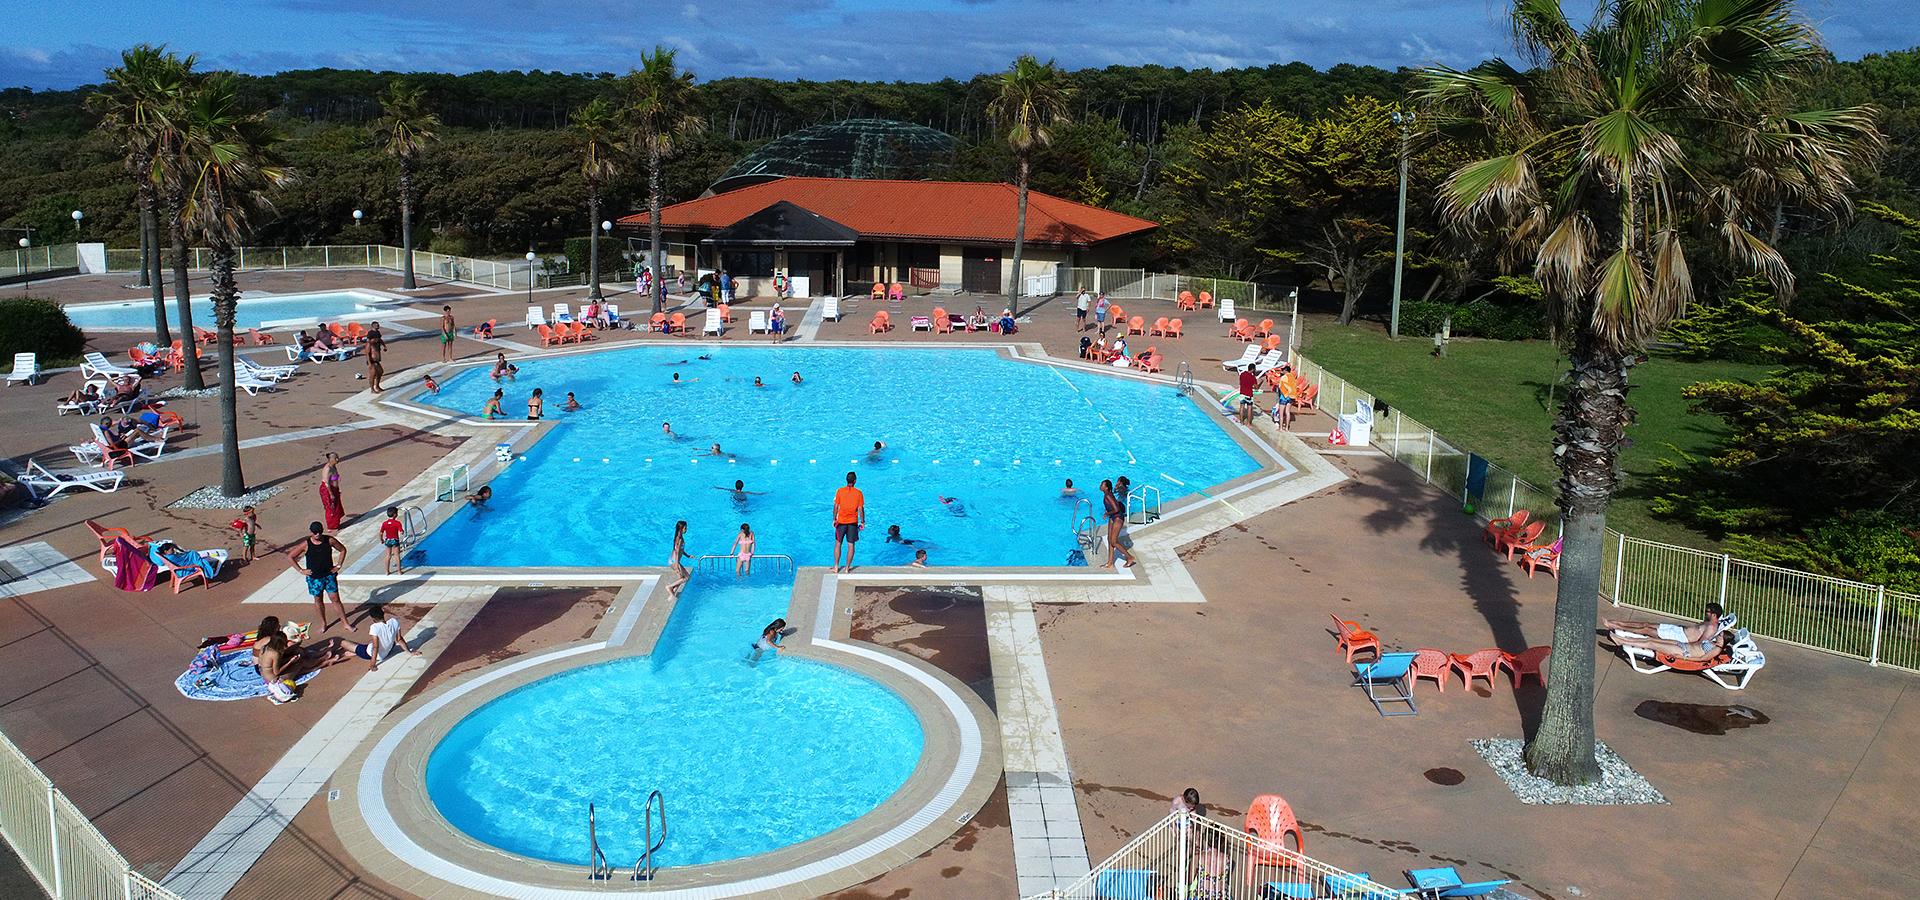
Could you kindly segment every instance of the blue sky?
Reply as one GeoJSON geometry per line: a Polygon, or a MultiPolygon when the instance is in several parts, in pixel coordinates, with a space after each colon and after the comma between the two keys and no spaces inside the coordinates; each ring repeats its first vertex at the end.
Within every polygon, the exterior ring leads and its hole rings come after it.
{"type": "MultiPolygon", "coordinates": [[[[94,82],[124,46],[149,41],[200,54],[204,67],[260,73],[319,66],[462,72],[489,69],[624,71],[656,42],[681,48],[681,61],[703,78],[745,75],[778,78],[932,79],[998,69],[1019,52],[1055,58],[1070,68],[1143,63],[1216,68],[1302,61],[1322,68],[1342,61],[1383,66],[1469,63],[1507,50],[1502,0],[867,0],[323,0],[158,0],[55,3],[20,0],[0,17],[0,87],[64,88],[94,82]]],[[[1920,45],[1920,4],[1910,0],[1804,0],[1802,7],[1842,59],[1920,45]]],[[[1591,0],[1570,0],[1570,5],[1591,9],[1591,0]]]]}

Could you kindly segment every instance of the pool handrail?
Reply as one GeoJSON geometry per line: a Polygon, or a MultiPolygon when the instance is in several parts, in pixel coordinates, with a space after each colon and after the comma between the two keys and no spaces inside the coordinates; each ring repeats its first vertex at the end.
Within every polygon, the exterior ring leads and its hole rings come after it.
{"type": "MultiPolygon", "coordinates": [[[[729,566],[737,563],[737,556],[730,554],[707,554],[697,558],[694,568],[696,573],[711,571],[723,571],[729,566]]],[[[765,561],[779,572],[785,574],[791,574],[795,569],[795,563],[791,557],[783,554],[756,554],[751,558],[754,563],[765,561]]]]}
{"type": "Polygon", "coordinates": [[[663,848],[667,835],[664,796],[660,790],[655,789],[648,796],[645,812],[645,840],[643,852],[637,860],[630,881],[650,881],[656,873],[658,868],[653,861],[654,853],[663,848]],[[654,836],[653,826],[657,802],[660,831],[657,840],[654,836]]]}
{"type": "Polygon", "coordinates": [[[597,827],[595,805],[589,802],[590,880],[595,881],[611,879],[613,870],[597,840],[597,827]]]}

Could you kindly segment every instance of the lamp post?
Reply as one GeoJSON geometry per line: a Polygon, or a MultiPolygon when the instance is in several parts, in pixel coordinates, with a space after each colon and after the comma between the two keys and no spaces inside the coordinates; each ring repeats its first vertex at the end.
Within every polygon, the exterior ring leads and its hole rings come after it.
{"type": "Polygon", "coordinates": [[[30,291],[31,283],[31,264],[26,252],[31,248],[30,229],[28,229],[29,237],[22,237],[17,241],[22,251],[23,268],[27,277],[23,283],[23,293],[30,291]]]}
{"type": "Polygon", "coordinates": [[[1392,120],[1400,129],[1399,187],[1394,270],[1390,322],[1390,338],[1398,338],[1398,333],[1402,292],[1409,160],[1408,151],[1409,134],[1416,117],[1413,111],[1402,112],[1396,111],[1392,114],[1392,120]]]}
{"type": "Polygon", "coordinates": [[[71,212],[71,217],[74,222],[75,228],[75,238],[76,244],[80,242],[82,222],[85,217],[83,211],[76,209],[71,212]]]}
{"type": "Polygon", "coordinates": [[[528,265],[528,298],[527,302],[530,307],[533,303],[534,267],[534,263],[536,256],[535,251],[529,250],[525,255],[528,265]]]}
{"type": "Polygon", "coordinates": [[[612,222],[604,219],[600,224],[601,235],[590,235],[590,267],[589,278],[591,282],[589,298],[597,301],[603,299],[601,287],[601,272],[599,259],[600,241],[602,237],[610,233],[612,222]]]}

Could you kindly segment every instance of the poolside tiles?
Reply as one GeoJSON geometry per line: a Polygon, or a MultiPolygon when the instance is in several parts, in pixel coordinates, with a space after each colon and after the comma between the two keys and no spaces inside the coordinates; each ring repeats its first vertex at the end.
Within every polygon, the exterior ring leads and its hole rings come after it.
{"type": "Polygon", "coordinates": [[[93,576],[80,566],[73,563],[45,542],[33,542],[0,547],[0,599],[80,584],[96,580],[93,576]]]}

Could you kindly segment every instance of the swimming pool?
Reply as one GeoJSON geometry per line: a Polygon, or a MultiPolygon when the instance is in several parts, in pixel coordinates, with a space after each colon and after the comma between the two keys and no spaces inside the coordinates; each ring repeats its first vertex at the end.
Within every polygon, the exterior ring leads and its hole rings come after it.
{"type": "Polygon", "coordinates": [[[631,865],[643,849],[645,804],[650,791],[660,790],[669,805],[670,837],[655,861],[664,866],[694,865],[755,855],[817,837],[874,809],[903,785],[919,761],[925,739],[914,713],[900,697],[874,681],[831,665],[771,655],[752,665],[746,659],[750,641],[769,620],[786,612],[792,581],[763,575],[737,581],[731,573],[694,579],[650,655],[585,666],[535,682],[490,701],[455,725],[430,755],[425,777],[429,796],[449,823],[476,840],[525,856],[578,865],[588,864],[587,804],[596,804],[601,846],[618,867],[631,865]]]}
{"type": "MultiPolygon", "coordinates": [[[[375,312],[384,298],[354,290],[290,295],[240,297],[236,310],[236,328],[258,328],[265,323],[289,320],[323,321],[375,312]]],[[[132,300],[123,302],[95,303],[65,306],[65,310],[71,323],[84,330],[115,329],[152,329],[154,318],[152,300],[132,300]]],[[[213,324],[212,299],[208,296],[196,296],[189,301],[195,326],[211,329],[213,324]]],[[[178,328],[177,302],[169,297],[166,306],[170,327],[178,328]]]]}
{"type": "Polygon", "coordinates": [[[1255,471],[1260,464],[1192,402],[1167,385],[1009,359],[990,349],[849,348],[671,345],[525,360],[516,379],[495,384],[485,367],[468,370],[417,401],[476,415],[496,386],[505,390],[504,408],[519,419],[532,388],[544,388],[547,415],[560,423],[492,482],[491,509],[458,511],[421,544],[426,564],[444,566],[632,566],[665,564],[675,520],[688,520],[692,553],[727,553],[742,522],[751,523],[760,553],[787,554],[803,565],[831,564],[831,498],[849,470],[857,473],[869,516],[857,561],[875,565],[904,565],[924,546],[933,565],[1063,565],[1074,544],[1070,524],[1075,503],[1060,492],[1069,477],[1097,505],[1099,480],[1127,475],[1135,486],[1157,486],[1166,500],[1255,471]],[[895,523],[916,546],[885,543],[886,527],[895,523]],[[576,391],[585,409],[561,412],[567,391],[576,391]],[[735,479],[750,493],[733,494],[735,479]]]}

